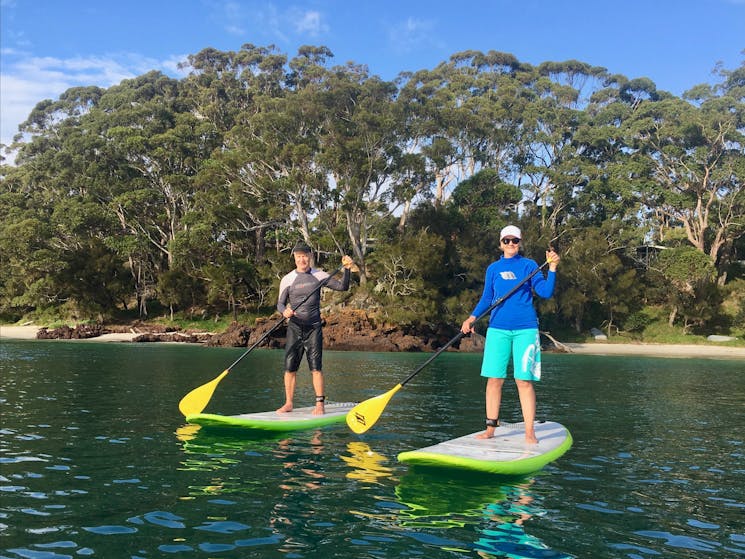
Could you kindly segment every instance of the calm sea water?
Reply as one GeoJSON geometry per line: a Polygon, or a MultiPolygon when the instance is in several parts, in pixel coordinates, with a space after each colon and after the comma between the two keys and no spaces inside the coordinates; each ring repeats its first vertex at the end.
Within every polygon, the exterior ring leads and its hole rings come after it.
{"type": "MultiPolygon", "coordinates": [[[[745,558],[745,361],[544,355],[544,379],[538,387],[539,417],[564,423],[574,435],[575,446],[563,457],[537,474],[520,479],[436,474],[409,468],[395,460],[398,453],[475,431],[483,425],[483,383],[478,376],[480,355],[442,354],[391,399],[377,425],[360,437],[341,426],[262,439],[186,427],[176,405],[190,389],[216,377],[242,350],[192,346],[2,340],[0,346],[0,557],[41,559],[74,557],[129,558],[174,557],[207,558],[423,558],[484,557],[537,558],[745,558]]],[[[328,398],[337,401],[360,401],[390,390],[428,357],[423,354],[325,352],[328,398]]],[[[221,382],[206,411],[229,414],[273,409],[282,403],[281,352],[256,350],[221,382]]],[[[508,383],[501,417],[518,421],[519,408],[514,387],[508,383]]],[[[297,405],[312,404],[309,373],[300,372],[297,405]]]]}

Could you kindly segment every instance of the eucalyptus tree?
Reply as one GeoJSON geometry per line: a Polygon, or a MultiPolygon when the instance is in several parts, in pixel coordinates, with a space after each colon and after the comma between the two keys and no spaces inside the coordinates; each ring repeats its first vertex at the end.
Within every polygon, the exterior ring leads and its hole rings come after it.
{"type": "Polygon", "coordinates": [[[474,240],[484,236],[484,232],[490,231],[495,232],[503,227],[509,221],[517,218],[519,205],[522,199],[522,193],[517,186],[502,181],[498,173],[492,169],[483,169],[457,185],[449,201],[465,219],[472,231],[474,240]]]}
{"type": "Polygon", "coordinates": [[[318,161],[330,178],[333,199],[343,213],[348,239],[355,259],[360,267],[361,283],[366,282],[365,260],[369,247],[369,233],[376,220],[391,213],[390,205],[393,195],[390,183],[402,156],[400,132],[402,128],[402,118],[396,102],[397,88],[394,83],[384,81],[375,76],[370,76],[366,67],[350,64],[330,69],[321,92],[317,98],[324,116],[318,161]]]}
{"type": "MultiPolygon", "coordinates": [[[[235,317],[239,309],[263,304],[273,275],[266,265],[266,236],[283,226],[288,212],[277,201],[283,187],[262,165],[268,159],[266,146],[276,146],[269,137],[256,138],[257,123],[262,120],[274,100],[282,99],[286,92],[286,57],[272,46],[260,48],[247,43],[238,51],[223,52],[207,49],[189,59],[190,74],[184,79],[193,113],[213,126],[217,139],[210,154],[206,155],[194,180],[194,206],[188,218],[188,227],[179,233],[174,243],[178,257],[176,275],[165,289],[174,301],[181,304],[195,293],[206,298],[202,301],[214,306],[224,300],[235,317]],[[178,287],[187,287],[187,292],[179,294],[178,287]],[[192,281],[180,281],[183,273],[192,281]]],[[[292,137],[284,147],[291,149],[295,143],[292,137]]],[[[282,118],[285,114],[280,110],[275,116],[282,118]]]]}
{"type": "Polygon", "coordinates": [[[289,73],[284,77],[282,90],[275,94],[257,95],[256,110],[241,126],[232,131],[230,137],[233,146],[241,152],[244,160],[238,180],[246,193],[251,193],[254,200],[262,200],[266,217],[271,223],[276,238],[292,243],[296,233],[309,245],[314,245],[311,232],[311,221],[328,203],[328,183],[325,172],[319,163],[320,139],[323,133],[326,116],[318,97],[324,81],[326,59],[333,54],[324,47],[301,47],[297,56],[288,62],[289,73]]]}
{"type": "Polygon", "coordinates": [[[252,111],[255,105],[255,95],[277,94],[283,78],[283,66],[287,58],[272,46],[258,47],[251,44],[245,44],[237,51],[222,51],[212,48],[207,48],[193,55],[189,55],[186,62],[181,65],[181,69],[188,69],[189,73],[182,81],[185,95],[189,97],[193,105],[193,111],[196,116],[209,122],[217,132],[224,134],[235,126],[241,114],[252,111]]]}
{"type": "Polygon", "coordinates": [[[691,245],[709,256],[717,266],[720,284],[726,280],[725,270],[729,262],[728,251],[745,230],[745,104],[742,95],[743,66],[738,71],[724,74],[724,81],[716,86],[698,86],[687,92],[684,99],[669,96],[656,100],[648,100],[639,104],[626,126],[627,140],[633,151],[632,160],[639,168],[633,179],[640,199],[655,217],[658,238],[664,239],[666,228],[682,226],[691,245]]]}
{"type": "Polygon", "coordinates": [[[221,139],[210,122],[196,115],[180,82],[157,72],[151,72],[109,88],[100,103],[101,118],[105,120],[105,136],[107,147],[127,174],[120,180],[111,183],[107,193],[106,203],[117,219],[122,233],[110,242],[128,259],[137,287],[137,297],[141,314],[147,314],[146,301],[155,295],[157,276],[174,265],[172,245],[178,234],[188,226],[183,218],[193,211],[197,184],[195,179],[204,161],[221,139]]]}
{"type": "Polygon", "coordinates": [[[574,205],[576,193],[586,184],[587,178],[581,163],[581,146],[576,140],[577,133],[586,123],[585,107],[592,91],[607,74],[606,68],[596,67],[574,60],[562,62],[544,62],[536,68],[535,77],[528,86],[531,96],[524,108],[518,148],[520,152],[516,158],[519,176],[518,182],[525,195],[527,208],[539,218],[541,228],[549,231],[549,237],[554,237],[574,205]]]}
{"type": "Polygon", "coordinates": [[[628,141],[627,126],[641,102],[655,101],[670,95],[659,91],[651,80],[644,78],[630,80],[622,74],[607,75],[601,86],[590,93],[582,114],[581,122],[573,135],[576,173],[572,177],[577,179],[569,211],[572,227],[592,226],[601,227],[611,220],[624,225],[624,234],[635,230],[635,237],[626,240],[637,245],[644,243],[645,231],[643,220],[644,213],[635,186],[634,177],[639,174],[640,165],[633,157],[633,150],[628,141]]]}
{"type": "Polygon", "coordinates": [[[473,70],[473,80],[469,85],[469,95],[465,97],[463,107],[467,113],[466,125],[462,132],[463,143],[468,147],[470,163],[468,177],[484,167],[494,169],[503,181],[515,183],[516,171],[516,158],[524,141],[525,114],[532,97],[529,85],[534,76],[534,67],[520,61],[510,54],[490,50],[488,53],[470,52],[456,54],[450,59],[458,65],[466,64],[473,70]]]}
{"type": "Polygon", "coordinates": [[[452,55],[449,60],[438,65],[434,70],[402,75],[401,99],[406,102],[408,119],[408,135],[414,149],[425,157],[427,170],[434,181],[431,198],[436,207],[443,203],[449,191],[484,167],[493,168],[505,179],[513,173],[513,157],[517,152],[518,132],[526,100],[526,75],[531,73],[533,67],[519,62],[513,55],[499,52],[464,51],[452,55]]]}
{"type": "Polygon", "coordinates": [[[410,162],[421,167],[420,180],[410,182],[411,186],[407,196],[403,196],[403,205],[399,228],[405,228],[408,216],[413,208],[412,202],[418,196],[431,201],[437,208],[444,203],[448,189],[455,186],[459,156],[455,145],[450,139],[456,135],[453,123],[458,111],[450,84],[450,67],[441,63],[433,70],[422,70],[412,73],[401,74],[398,79],[400,87],[397,103],[401,106],[406,142],[402,149],[404,154],[418,157],[420,163],[410,162]]]}

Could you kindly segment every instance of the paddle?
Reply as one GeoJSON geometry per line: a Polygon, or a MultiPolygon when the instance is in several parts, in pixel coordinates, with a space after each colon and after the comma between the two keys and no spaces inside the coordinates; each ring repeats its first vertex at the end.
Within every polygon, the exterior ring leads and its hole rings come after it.
{"type": "MultiPolygon", "coordinates": [[[[184,416],[200,413],[205,409],[215,390],[220,381],[243,359],[255,348],[261,344],[270,334],[283,324],[285,318],[283,315],[265,334],[250,347],[236,360],[213,380],[194,389],[184,396],[179,403],[179,409],[184,416]]],[[[343,269],[345,265],[342,265],[325,279],[296,306],[297,309],[329,282],[331,278],[343,269]]]]}
{"type": "MultiPolygon", "coordinates": [[[[457,335],[440,348],[428,359],[401,382],[392,389],[385,393],[364,401],[352,408],[347,414],[346,421],[350,429],[357,434],[362,434],[372,427],[377,421],[392,397],[415,376],[444,351],[466,335],[459,331],[457,335]]],[[[484,317],[512,295],[548,264],[548,260],[537,268],[521,281],[507,293],[501,297],[475,319],[474,323],[484,317]]]]}

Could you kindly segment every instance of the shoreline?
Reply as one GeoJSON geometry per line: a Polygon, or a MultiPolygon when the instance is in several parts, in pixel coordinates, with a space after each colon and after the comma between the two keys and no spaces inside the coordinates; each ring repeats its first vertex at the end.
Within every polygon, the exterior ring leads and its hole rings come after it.
{"type": "MultiPolygon", "coordinates": [[[[34,326],[16,326],[0,325],[0,339],[32,340],[36,340],[37,333],[41,328],[34,326]]],[[[96,337],[73,340],[64,340],[67,341],[95,341],[118,342],[132,342],[134,338],[141,334],[133,333],[108,333],[96,337]]]]}
{"type": "MultiPolygon", "coordinates": [[[[572,354],[585,355],[640,356],[661,357],[694,358],[745,359],[745,347],[736,347],[715,345],[693,344],[667,344],[625,343],[621,344],[588,342],[586,343],[563,343],[566,347],[570,349],[572,354]]],[[[35,326],[14,326],[0,325],[0,339],[35,340],[39,328],[35,326]]],[[[140,334],[134,333],[111,333],[91,338],[65,341],[124,342],[131,342],[140,334]]],[[[154,342],[158,343],[170,343],[168,342],[154,342]]]]}

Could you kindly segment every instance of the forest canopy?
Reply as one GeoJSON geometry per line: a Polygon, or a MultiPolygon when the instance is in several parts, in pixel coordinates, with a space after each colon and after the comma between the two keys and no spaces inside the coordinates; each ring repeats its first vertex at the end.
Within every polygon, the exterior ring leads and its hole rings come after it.
{"type": "Polygon", "coordinates": [[[291,58],[274,48],[246,44],[236,51],[203,50],[188,57],[187,75],[179,80],[153,71],[108,88],[75,86],[55,100],[41,100],[22,124],[11,147],[15,160],[0,167],[0,319],[13,320],[54,309],[61,317],[104,319],[129,308],[144,317],[155,307],[183,314],[272,312],[279,277],[291,268],[290,248],[300,239],[312,246],[318,265],[334,269],[343,254],[350,254],[360,266],[358,304],[402,325],[457,323],[470,312],[481,291],[485,267],[498,256],[498,230],[509,222],[523,228],[525,254],[542,263],[548,245],[562,253],[557,294],[539,307],[543,326],[568,326],[578,332],[602,324],[610,331],[642,329],[654,308],[685,330],[745,328],[745,311],[727,304],[745,297],[742,262],[745,221],[745,64],[731,70],[718,67],[716,84],[694,84],[681,98],[659,89],[647,78],[632,79],[576,60],[529,65],[504,52],[460,51],[434,68],[401,74],[387,82],[356,63],[334,65],[332,52],[324,46],[304,46],[291,58]]]}

